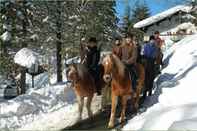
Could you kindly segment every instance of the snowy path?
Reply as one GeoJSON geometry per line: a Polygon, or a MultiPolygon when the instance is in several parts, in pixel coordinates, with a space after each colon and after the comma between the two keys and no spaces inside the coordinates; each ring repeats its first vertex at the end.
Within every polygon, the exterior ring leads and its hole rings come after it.
{"type": "MultiPolygon", "coordinates": [[[[103,112],[100,112],[94,116],[93,120],[88,119],[80,122],[68,128],[63,129],[65,130],[96,130],[108,130],[107,126],[109,121],[111,109],[111,107],[112,106],[108,105],[103,112]]],[[[123,126],[127,124],[127,120],[132,119],[136,114],[131,108],[131,102],[132,101],[128,100],[128,103],[126,111],[126,119],[125,123],[121,124],[119,123],[119,119],[121,111],[121,107],[120,103],[118,104],[116,114],[115,123],[115,127],[112,129],[119,130],[122,128],[122,124],[123,126]]],[[[138,112],[137,113],[138,115],[145,111],[147,109],[140,107],[138,112]]],[[[141,103],[141,98],[140,101],[141,103]]]]}
{"type": "MultiPolygon", "coordinates": [[[[68,106],[62,108],[56,111],[52,112],[49,113],[39,117],[38,120],[36,120],[33,122],[19,129],[20,130],[55,130],[60,130],[73,125],[76,124],[77,114],[78,110],[77,105],[77,103],[75,103],[68,106]]],[[[94,114],[99,112],[100,106],[101,97],[96,96],[96,97],[93,98],[92,109],[94,114]]],[[[86,119],[87,117],[87,113],[86,109],[83,110],[85,111],[83,114],[83,119],[86,119]]]]}

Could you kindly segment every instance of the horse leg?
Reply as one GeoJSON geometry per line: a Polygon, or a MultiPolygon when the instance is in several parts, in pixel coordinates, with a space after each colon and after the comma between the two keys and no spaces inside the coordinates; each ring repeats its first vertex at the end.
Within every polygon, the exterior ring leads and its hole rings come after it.
{"type": "Polygon", "coordinates": [[[92,111],[91,110],[91,104],[93,96],[89,96],[87,99],[86,107],[88,112],[88,117],[92,119],[93,115],[92,111]]]}
{"type": "Polygon", "coordinates": [[[137,85],[136,94],[134,108],[135,106],[135,110],[137,110],[139,106],[139,101],[140,95],[142,88],[142,84],[141,80],[139,80],[137,85]]]}
{"type": "MultiPolygon", "coordinates": [[[[121,98],[122,110],[121,111],[120,122],[123,124],[125,119],[125,113],[126,109],[127,101],[128,96],[122,96],[121,98]]],[[[122,126],[123,126],[123,125],[122,125],[122,126]]]]}
{"type": "Polygon", "coordinates": [[[111,111],[110,120],[108,124],[108,128],[110,128],[114,127],[114,123],[116,110],[117,101],[117,97],[113,92],[112,95],[112,104],[111,111]]]}
{"type": "Polygon", "coordinates": [[[102,89],[102,93],[101,106],[101,111],[104,111],[104,109],[107,105],[107,104],[110,100],[111,93],[110,95],[111,90],[109,86],[108,88],[109,85],[107,85],[103,88],[102,89]]]}
{"type": "Polygon", "coordinates": [[[78,96],[77,100],[78,98],[78,108],[79,114],[77,120],[78,121],[80,121],[82,118],[82,114],[84,103],[84,97],[78,96]]]}
{"type": "Polygon", "coordinates": [[[106,87],[102,89],[102,93],[101,104],[101,111],[104,111],[105,105],[106,107],[107,99],[107,94],[106,89],[107,91],[106,87]]]}

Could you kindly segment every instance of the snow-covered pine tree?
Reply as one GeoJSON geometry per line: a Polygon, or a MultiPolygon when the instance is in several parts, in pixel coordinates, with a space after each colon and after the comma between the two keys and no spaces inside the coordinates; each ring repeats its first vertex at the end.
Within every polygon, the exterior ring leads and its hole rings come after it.
{"type": "Polygon", "coordinates": [[[137,3],[135,7],[132,11],[132,19],[134,23],[136,23],[144,19],[149,17],[150,16],[150,12],[149,8],[145,2],[141,4],[139,3],[137,3]]]}
{"type": "Polygon", "coordinates": [[[141,31],[141,30],[133,28],[133,26],[134,24],[140,21],[142,21],[142,20],[147,18],[150,17],[150,10],[148,6],[145,1],[141,2],[143,3],[137,2],[133,10],[132,11],[132,15],[131,17],[133,24],[131,27],[130,25],[130,32],[133,32],[136,36],[139,41],[142,41],[144,33],[144,32],[141,31]]]}
{"type": "MultiPolygon", "coordinates": [[[[80,29],[78,31],[82,33],[79,35],[87,38],[91,36],[96,36],[101,45],[103,43],[108,43],[111,39],[117,28],[117,24],[118,20],[116,16],[115,15],[115,10],[114,8],[116,3],[114,2],[116,1],[88,1],[86,5],[82,10],[79,14],[80,17],[77,19],[81,19],[81,21],[79,21],[78,28],[76,29],[80,29]]],[[[104,44],[103,46],[105,46],[104,44]]]]}
{"type": "MultiPolygon", "coordinates": [[[[34,9],[32,2],[24,0],[23,1],[15,0],[10,1],[4,0],[5,1],[1,1],[1,12],[3,24],[3,28],[4,32],[1,36],[1,37],[3,41],[3,45],[5,45],[6,50],[12,50],[9,52],[15,51],[16,47],[19,49],[28,46],[29,39],[30,37],[29,36],[33,34],[32,28],[33,30],[32,21],[33,13],[32,13],[34,9]]],[[[20,73],[21,71],[21,78],[20,83],[21,93],[25,93],[25,89],[26,83],[25,85],[26,76],[25,74],[26,72],[24,68],[21,68],[20,73]]]]}
{"type": "Polygon", "coordinates": [[[60,32],[61,30],[62,35],[61,39],[62,45],[61,43],[62,48],[61,53],[64,55],[60,57],[64,59],[64,56],[71,57],[78,55],[79,55],[80,43],[82,37],[88,38],[88,37],[92,36],[96,36],[100,43],[107,43],[112,37],[114,31],[115,33],[116,27],[117,19],[115,15],[115,11],[114,7],[115,5],[115,1],[98,1],[80,0],[76,1],[72,0],[74,1],[60,1],[59,4],[62,7],[58,7],[58,5],[57,1],[50,2],[52,1],[43,2],[47,7],[48,15],[46,15],[46,21],[47,21],[45,26],[49,27],[48,31],[50,31],[48,37],[52,38],[52,41],[55,41],[57,39],[54,33],[52,32],[57,32],[56,22],[58,14],[56,8],[61,9],[61,17],[60,21],[62,26],[60,32]]]}

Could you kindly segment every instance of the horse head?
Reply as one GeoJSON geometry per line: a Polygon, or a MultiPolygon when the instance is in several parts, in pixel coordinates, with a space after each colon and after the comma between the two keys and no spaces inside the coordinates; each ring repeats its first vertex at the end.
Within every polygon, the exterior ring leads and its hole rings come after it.
{"type": "Polygon", "coordinates": [[[103,77],[104,81],[108,83],[109,82],[112,80],[112,73],[113,63],[112,56],[113,58],[112,54],[108,54],[104,56],[102,62],[103,63],[101,63],[104,68],[104,72],[103,77]]]}
{"type": "Polygon", "coordinates": [[[68,68],[66,72],[67,79],[70,81],[76,81],[80,78],[79,77],[77,69],[77,65],[73,63],[74,64],[70,64],[69,63],[68,68]]]}

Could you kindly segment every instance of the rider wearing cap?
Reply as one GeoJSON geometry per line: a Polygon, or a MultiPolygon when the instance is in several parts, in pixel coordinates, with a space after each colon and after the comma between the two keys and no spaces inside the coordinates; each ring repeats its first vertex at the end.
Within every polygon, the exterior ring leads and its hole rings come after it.
{"type": "Polygon", "coordinates": [[[120,38],[118,36],[117,38],[116,36],[115,41],[113,45],[112,52],[114,54],[119,58],[121,58],[121,47],[122,43],[120,38]]]}
{"type": "MultiPolygon", "coordinates": [[[[82,65],[83,64],[87,67],[89,71],[92,75],[94,77],[95,83],[98,81],[99,77],[99,69],[100,53],[100,49],[98,49],[97,45],[97,41],[95,37],[90,37],[84,50],[84,57],[82,61],[82,65]]],[[[98,86],[97,91],[97,93],[100,94],[100,91],[98,86]]]]}
{"type": "Polygon", "coordinates": [[[136,67],[137,53],[137,48],[136,43],[135,43],[133,38],[135,37],[132,34],[128,33],[125,38],[125,42],[123,44],[121,48],[121,60],[126,66],[129,70],[131,74],[132,82],[132,86],[135,90],[136,89],[137,73],[136,69],[135,65],[136,67]]]}

